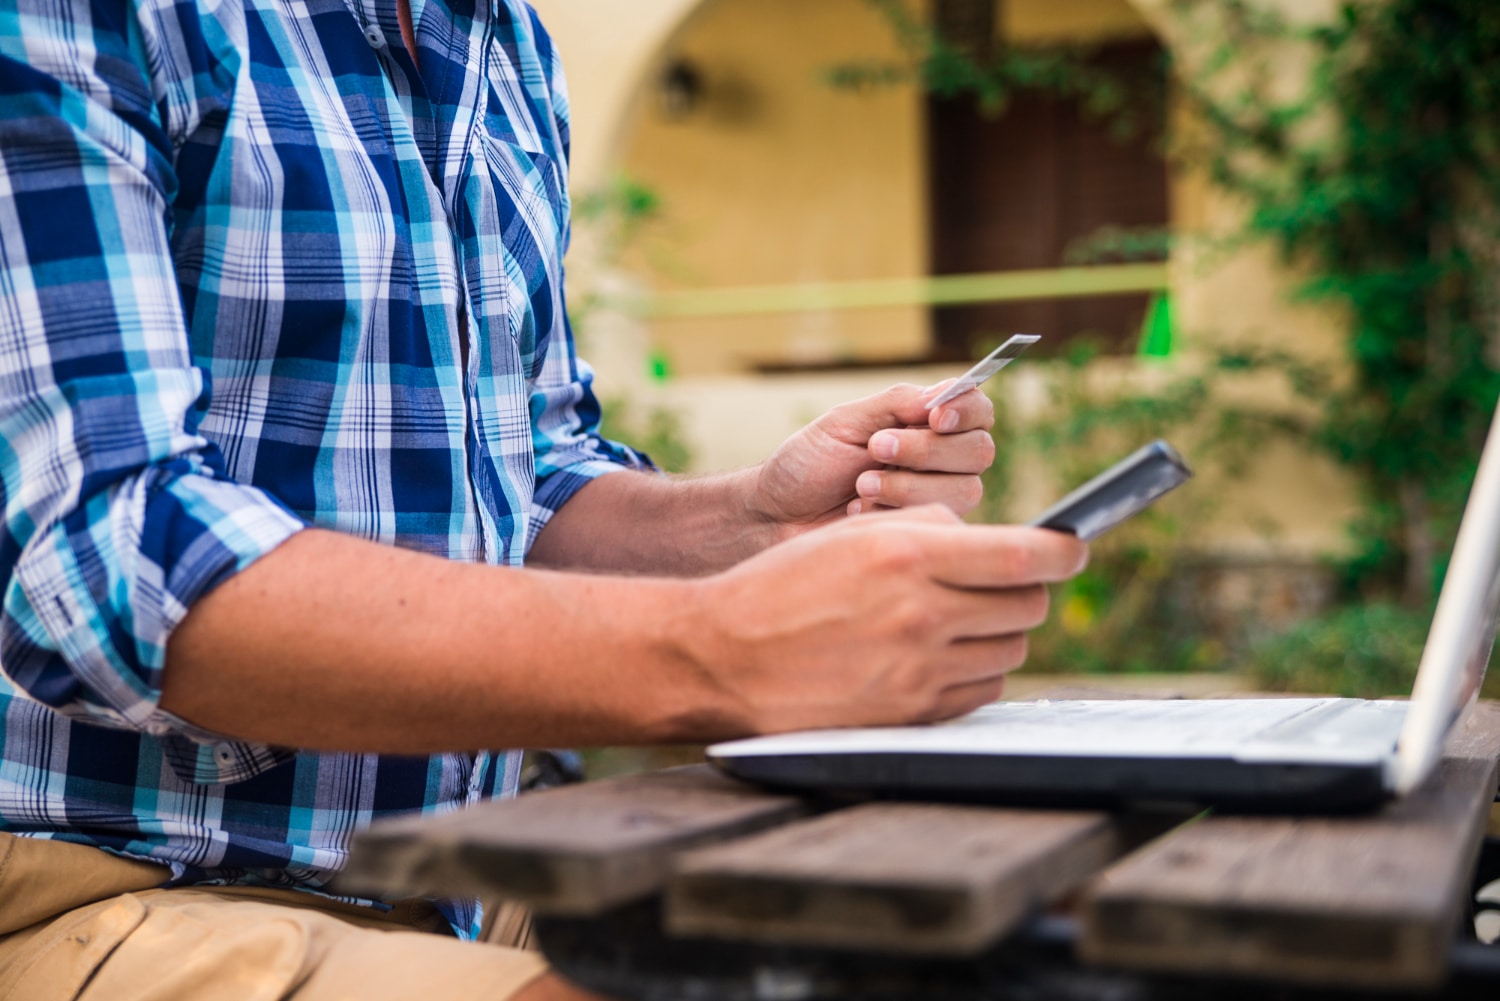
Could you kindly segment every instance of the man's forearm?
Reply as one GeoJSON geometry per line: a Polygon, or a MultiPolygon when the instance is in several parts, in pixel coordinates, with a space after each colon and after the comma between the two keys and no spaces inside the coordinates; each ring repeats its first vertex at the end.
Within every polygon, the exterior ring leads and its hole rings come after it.
{"type": "Polygon", "coordinates": [[[681,643],[694,608],[694,582],[620,579],[461,564],[311,529],[290,540],[200,601],[170,639],[162,707],[200,726],[240,738],[302,748],[395,753],[424,753],[503,746],[541,746],[682,740],[696,733],[735,732],[745,726],[730,713],[712,719],[722,701],[681,643]]]}
{"type": "Polygon", "coordinates": [[[947,718],[999,697],[1004,675],[1025,658],[1025,632],[1043,621],[1047,603],[1044,583],[1074,575],[1086,560],[1087,548],[1068,535],[1032,528],[963,525],[948,509],[933,506],[871,518],[853,518],[773,547],[723,573],[697,580],[592,575],[459,564],[315,529],[298,534],[199,601],[169,639],[162,708],[206,729],[244,739],[301,748],[414,754],[496,747],[701,741],[788,729],[886,725],[947,718]]]}
{"type": "Polygon", "coordinates": [[[788,536],[788,527],[754,510],[751,503],[759,468],[699,478],[678,478],[625,471],[596,478],[571,498],[548,522],[527,557],[532,566],[650,575],[695,576],[725,570],[788,536]]]}

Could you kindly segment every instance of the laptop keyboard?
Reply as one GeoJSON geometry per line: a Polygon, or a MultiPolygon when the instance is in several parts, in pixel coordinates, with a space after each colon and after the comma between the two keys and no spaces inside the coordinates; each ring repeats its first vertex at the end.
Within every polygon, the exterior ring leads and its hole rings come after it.
{"type": "Polygon", "coordinates": [[[937,729],[972,732],[975,739],[1079,753],[1094,748],[1123,750],[1210,745],[1220,748],[1247,741],[1279,724],[1284,724],[1338,700],[1316,699],[1280,699],[1272,700],[1081,700],[996,703],[941,725],[937,729]]]}
{"type": "Polygon", "coordinates": [[[1254,742],[1258,745],[1311,745],[1327,747],[1372,743],[1394,750],[1409,704],[1403,701],[1338,700],[1325,708],[1297,716],[1273,727],[1257,736],[1254,742]]]}
{"type": "Polygon", "coordinates": [[[948,722],[930,726],[834,730],[776,735],[715,746],[715,754],[883,753],[1015,754],[1033,756],[1089,756],[1206,757],[1261,761],[1381,759],[1393,745],[1405,704],[1326,699],[1122,700],[1081,700],[995,703],[948,722]]]}

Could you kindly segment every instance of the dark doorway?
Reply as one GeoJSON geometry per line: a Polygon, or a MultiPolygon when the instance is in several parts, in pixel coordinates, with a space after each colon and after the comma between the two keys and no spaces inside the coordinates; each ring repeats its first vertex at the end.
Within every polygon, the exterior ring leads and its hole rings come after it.
{"type": "MultiPolygon", "coordinates": [[[[1105,227],[1164,228],[1168,221],[1167,170],[1159,149],[1164,115],[1164,61],[1161,46],[1150,40],[1104,46],[1088,59],[1130,89],[1135,128],[1121,132],[1118,119],[1090,117],[1078,100],[1029,91],[1013,92],[1002,114],[986,115],[973,95],[928,98],[931,271],[936,275],[1060,267],[1073,262],[1067,252],[1105,227]]],[[[942,307],[934,309],[935,355],[947,359],[967,358],[1015,331],[1044,335],[1040,348],[1054,354],[1074,339],[1088,336],[1112,354],[1133,351],[1149,301],[1148,292],[1067,299],[1044,299],[942,307]]]]}

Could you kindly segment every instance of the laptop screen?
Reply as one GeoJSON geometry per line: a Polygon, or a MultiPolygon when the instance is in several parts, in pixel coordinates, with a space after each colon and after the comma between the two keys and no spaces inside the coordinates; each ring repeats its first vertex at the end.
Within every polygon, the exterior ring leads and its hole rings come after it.
{"type": "Polygon", "coordinates": [[[1470,493],[1420,665],[1407,718],[1399,740],[1394,787],[1402,794],[1421,783],[1438,761],[1448,730],[1478,693],[1500,623],[1500,409],[1497,408],[1470,493]]]}

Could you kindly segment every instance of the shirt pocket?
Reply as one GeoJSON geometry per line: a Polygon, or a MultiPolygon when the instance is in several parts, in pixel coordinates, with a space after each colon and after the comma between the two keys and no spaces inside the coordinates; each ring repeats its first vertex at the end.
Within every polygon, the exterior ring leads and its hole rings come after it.
{"type": "Polygon", "coordinates": [[[494,202],[494,252],[485,257],[504,261],[501,279],[510,332],[517,339],[522,369],[528,379],[536,378],[550,342],[563,322],[562,258],[566,248],[569,203],[558,162],[546,152],[532,150],[482,130],[482,147],[494,202]]]}
{"type": "Polygon", "coordinates": [[[483,150],[495,193],[502,237],[507,239],[520,234],[514,227],[518,224],[524,226],[539,250],[550,251],[560,258],[570,205],[557,161],[545,151],[527,149],[523,145],[500,138],[488,130],[481,130],[483,150]]]}

